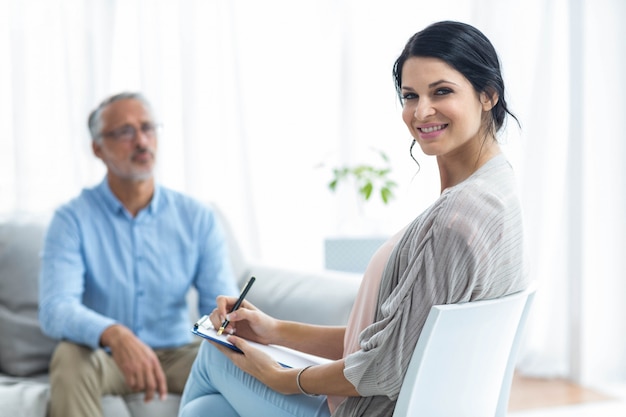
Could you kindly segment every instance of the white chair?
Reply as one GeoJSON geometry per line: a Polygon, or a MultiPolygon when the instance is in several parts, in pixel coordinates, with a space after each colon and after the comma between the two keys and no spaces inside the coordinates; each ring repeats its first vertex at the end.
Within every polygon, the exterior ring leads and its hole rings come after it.
{"type": "Polygon", "coordinates": [[[393,416],[397,417],[414,416],[441,417],[506,417],[511,384],[517,355],[525,323],[535,292],[535,287],[497,299],[456,304],[432,306],[407,370],[393,416]]]}

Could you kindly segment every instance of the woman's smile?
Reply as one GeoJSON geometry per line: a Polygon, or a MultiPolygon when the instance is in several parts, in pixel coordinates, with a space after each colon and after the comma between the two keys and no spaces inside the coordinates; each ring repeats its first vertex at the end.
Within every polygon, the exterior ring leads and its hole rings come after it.
{"type": "Polygon", "coordinates": [[[457,70],[442,60],[430,57],[410,57],[404,64],[402,71],[403,119],[412,134],[427,155],[441,156],[450,155],[455,151],[469,145],[479,150],[484,137],[481,133],[484,113],[491,109],[490,103],[484,104],[481,100],[482,95],[477,92],[469,81],[457,70]]]}
{"type": "Polygon", "coordinates": [[[426,140],[435,138],[439,136],[447,128],[448,124],[431,124],[427,125],[417,126],[416,129],[419,133],[420,139],[426,140]]]}

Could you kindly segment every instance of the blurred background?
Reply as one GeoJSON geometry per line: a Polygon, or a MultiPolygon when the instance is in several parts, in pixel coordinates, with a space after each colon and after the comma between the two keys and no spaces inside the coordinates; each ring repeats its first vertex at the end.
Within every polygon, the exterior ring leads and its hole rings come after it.
{"type": "Polygon", "coordinates": [[[419,168],[409,156],[410,136],[404,124],[391,77],[392,65],[410,35],[438,20],[459,20],[475,25],[490,38],[501,58],[509,104],[522,123],[520,129],[512,119],[501,136],[503,148],[516,170],[526,221],[530,273],[540,286],[520,362],[520,370],[532,376],[563,377],[589,385],[626,384],[626,142],[621,123],[626,115],[626,2],[619,0],[440,0],[436,2],[389,0],[0,0],[0,219],[18,216],[48,216],[56,207],[104,178],[104,166],[92,155],[86,122],[88,113],[105,97],[125,90],[142,91],[152,103],[164,128],[160,137],[157,178],[162,184],[218,205],[226,215],[247,257],[256,261],[301,269],[324,269],[324,240],[339,236],[388,236],[406,224],[439,196],[439,179],[434,161],[416,150],[419,168]],[[376,198],[363,203],[349,184],[341,184],[334,194],[327,188],[335,166],[363,164],[381,165],[380,150],[389,157],[392,178],[398,185],[388,205],[376,198]]]}

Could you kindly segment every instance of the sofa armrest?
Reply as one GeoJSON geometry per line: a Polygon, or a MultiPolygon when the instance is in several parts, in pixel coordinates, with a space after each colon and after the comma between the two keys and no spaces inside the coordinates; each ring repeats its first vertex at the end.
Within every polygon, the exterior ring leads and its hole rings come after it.
{"type": "Polygon", "coordinates": [[[261,265],[251,265],[249,269],[250,276],[254,276],[258,279],[246,298],[263,311],[275,318],[323,325],[346,325],[351,310],[361,281],[361,275],[357,274],[329,271],[308,272],[284,269],[261,265]]]}

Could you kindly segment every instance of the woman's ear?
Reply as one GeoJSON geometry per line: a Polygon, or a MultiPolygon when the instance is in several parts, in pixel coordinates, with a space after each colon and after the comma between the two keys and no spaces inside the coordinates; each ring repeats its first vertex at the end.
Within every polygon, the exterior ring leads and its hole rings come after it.
{"type": "Polygon", "coordinates": [[[489,89],[480,93],[480,99],[483,109],[483,111],[488,112],[497,104],[499,99],[499,95],[494,91],[489,89]]]}

